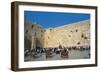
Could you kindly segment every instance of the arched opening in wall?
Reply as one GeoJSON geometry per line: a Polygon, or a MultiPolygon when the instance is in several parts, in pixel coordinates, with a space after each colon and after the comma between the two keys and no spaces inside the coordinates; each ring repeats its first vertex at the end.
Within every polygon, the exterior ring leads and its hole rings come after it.
{"type": "Polygon", "coordinates": [[[42,48],[42,44],[38,38],[36,38],[36,48],[42,48]]]}

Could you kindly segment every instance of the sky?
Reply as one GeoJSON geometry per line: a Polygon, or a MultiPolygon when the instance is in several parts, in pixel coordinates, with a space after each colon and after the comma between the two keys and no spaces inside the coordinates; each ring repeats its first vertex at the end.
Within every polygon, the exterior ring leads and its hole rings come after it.
{"type": "Polygon", "coordinates": [[[24,16],[25,20],[32,23],[36,23],[42,26],[42,27],[47,29],[48,28],[55,28],[56,27],[65,25],[77,22],[90,19],[90,14],[76,13],[70,13],[56,12],[41,12],[37,11],[39,12],[35,11],[24,11],[24,16]]]}

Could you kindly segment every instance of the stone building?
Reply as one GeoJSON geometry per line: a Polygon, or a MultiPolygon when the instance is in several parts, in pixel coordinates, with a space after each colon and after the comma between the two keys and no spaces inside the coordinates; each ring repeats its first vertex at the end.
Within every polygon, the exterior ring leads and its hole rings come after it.
{"type": "Polygon", "coordinates": [[[25,27],[24,29],[25,33],[24,31],[25,35],[24,33],[25,39],[25,48],[29,48],[32,49],[38,47],[44,48],[48,48],[53,47],[53,48],[55,47],[59,47],[60,45],[64,47],[68,47],[79,46],[90,46],[90,20],[86,20],[82,21],[74,23],[61,26],[58,27],[45,29],[35,23],[32,24],[25,22],[25,27]]]}
{"type": "Polygon", "coordinates": [[[25,22],[24,29],[24,45],[25,43],[24,47],[27,49],[33,49],[37,47],[42,47],[43,49],[44,41],[44,35],[45,29],[43,29],[39,24],[37,27],[37,23],[35,23],[25,22]]]}

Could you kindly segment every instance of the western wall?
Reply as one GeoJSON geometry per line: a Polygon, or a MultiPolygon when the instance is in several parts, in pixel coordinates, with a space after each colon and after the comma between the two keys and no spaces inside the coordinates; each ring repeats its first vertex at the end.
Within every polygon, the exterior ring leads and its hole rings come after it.
{"type": "Polygon", "coordinates": [[[28,48],[33,49],[37,47],[46,48],[52,48],[59,47],[60,45],[64,47],[70,47],[77,46],[75,47],[80,46],[90,46],[90,20],[86,20],[78,22],[70,24],[69,24],[53,28],[50,28],[46,29],[39,25],[40,24],[34,23],[29,23],[25,22],[24,31],[24,37],[25,35],[24,39],[25,43],[25,48],[28,48]]]}

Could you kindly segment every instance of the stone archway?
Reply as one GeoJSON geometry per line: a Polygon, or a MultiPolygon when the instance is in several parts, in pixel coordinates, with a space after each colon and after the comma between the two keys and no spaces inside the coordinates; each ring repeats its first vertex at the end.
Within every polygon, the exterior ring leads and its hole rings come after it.
{"type": "Polygon", "coordinates": [[[39,39],[37,37],[36,40],[36,48],[41,48],[42,46],[42,45],[39,39]]]}

